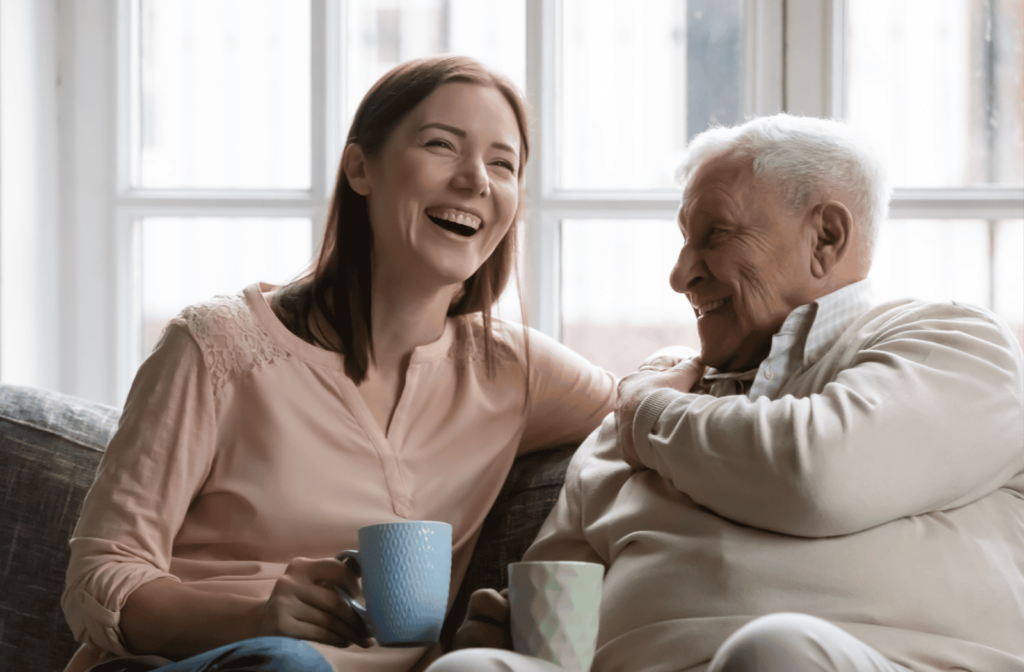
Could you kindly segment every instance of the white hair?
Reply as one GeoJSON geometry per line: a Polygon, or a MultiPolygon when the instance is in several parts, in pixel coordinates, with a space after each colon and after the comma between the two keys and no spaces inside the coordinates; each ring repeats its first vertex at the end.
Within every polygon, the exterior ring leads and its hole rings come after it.
{"type": "Polygon", "coordinates": [[[687,200],[687,189],[697,169],[707,161],[726,155],[751,160],[755,176],[781,189],[786,204],[793,212],[800,212],[815,197],[845,194],[851,200],[843,203],[851,210],[855,223],[864,234],[863,242],[870,257],[881,226],[887,217],[891,190],[884,167],[868,143],[844,123],[828,119],[779,114],[771,116],[758,117],[731,127],[713,127],[695,136],[687,148],[683,161],[676,171],[676,179],[683,188],[683,202],[687,200]]]}

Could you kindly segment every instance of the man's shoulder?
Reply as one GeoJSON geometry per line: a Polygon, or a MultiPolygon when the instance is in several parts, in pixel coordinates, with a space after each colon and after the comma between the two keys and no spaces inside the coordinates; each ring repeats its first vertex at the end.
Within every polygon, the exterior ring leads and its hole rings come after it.
{"type": "Polygon", "coordinates": [[[985,308],[959,301],[929,301],[907,298],[883,302],[869,310],[853,325],[854,329],[863,334],[885,334],[910,328],[928,331],[945,331],[976,332],[979,328],[999,335],[996,340],[1015,341],[1011,328],[1001,316],[985,308]]]}
{"type": "Polygon", "coordinates": [[[988,309],[958,301],[926,301],[915,299],[900,299],[879,304],[867,311],[841,337],[828,356],[834,373],[855,365],[865,357],[875,358],[884,352],[886,357],[922,361],[930,358],[934,363],[959,361],[962,366],[965,359],[977,363],[985,362],[1020,373],[1024,372],[1024,355],[1017,337],[1004,319],[988,309]]]}

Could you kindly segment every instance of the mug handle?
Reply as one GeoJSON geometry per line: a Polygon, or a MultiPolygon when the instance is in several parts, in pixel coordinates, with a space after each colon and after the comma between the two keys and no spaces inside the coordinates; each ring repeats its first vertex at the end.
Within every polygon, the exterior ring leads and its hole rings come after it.
{"type": "MultiPolygon", "coordinates": [[[[355,600],[353,595],[349,594],[344,588],[338,585],[337,590],[339,595],[362,620],[366,625],[371,636],[373,636],[373,627],[368,610],[362,605],[355,600]]],[[[344,550],[336,556],[336,560],[343,561],[350,558],[355,561],[361,572],[361,564],[358,550],[344,550]]]]}

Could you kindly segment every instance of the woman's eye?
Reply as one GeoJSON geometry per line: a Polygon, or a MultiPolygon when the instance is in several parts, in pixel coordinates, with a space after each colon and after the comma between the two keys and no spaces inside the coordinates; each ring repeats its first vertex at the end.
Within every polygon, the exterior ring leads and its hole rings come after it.
{"type": "Polygon", "coordinates": [[[433,139],[426,142],[426,147],[441,147],[449,150],[453,149],[453,145],[448,141],[444,139],[433,139]]]}
{"type": "Polygon", "coordinates": [[[493,165],[497,165],[508,170],[511,173],[515,174],[516,170],[515,166],[509,161],[502,159],[495,161],[493,165]]]}

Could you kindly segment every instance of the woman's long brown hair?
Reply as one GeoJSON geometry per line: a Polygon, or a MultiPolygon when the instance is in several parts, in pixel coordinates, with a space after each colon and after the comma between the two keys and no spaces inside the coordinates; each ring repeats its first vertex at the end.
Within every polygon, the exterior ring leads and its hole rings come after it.
{"type": "MultiPolygon", "coordinates": [[[[340,166],[318,257],[304,275],[274,294],[273,309],[291,331],[308,342],[343,354],[346,375],[359,385],[364,379],[373,354],[371,310],[371,282],[373,263],[373,238],[365,197],[354,191],[340,166]],[[323,316],[340,340],[339,344],[328,343],[311,329],[311,321],[323,316]]],[[[523,179],[529,148],[527,112],[520,93],[511,82],[468,57],[446,55],[406,62],[389,71],[365,95],[355,115],[345,144],[358,144],[366,156],[378,154],[392,131],[409,112],[444,83],[463,82],[496,88],[506,98],[516,117],[521,137],[518,207],[509,230],[483,265],[465,282],[448,309],[449,317],[481,312],[483,324],[484,358],[488,375],[493,377],[497,363],[492,326],[491,308],[503,292],[517,266],[519,225],[524,211],[523,179]]],[[[529,371],[529,350],[526,342],[526,370],[529,371]]]]}

